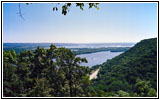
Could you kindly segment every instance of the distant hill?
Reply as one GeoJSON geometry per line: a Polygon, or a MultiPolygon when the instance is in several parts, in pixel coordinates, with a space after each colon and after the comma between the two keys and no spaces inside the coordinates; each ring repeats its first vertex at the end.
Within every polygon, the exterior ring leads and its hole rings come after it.
{"type": "Polygon", "coordinates": [[[151,82],[150,83],[152,88],[157,89],[157,38],[153,38],[151,39],[147,39],[143,40],[135,45],[135,46],[131,48],[122,54],[110,60],[109,60],[103,64],[102,65],[99,72],[98,77],[95,81],[93,87],[98,90],[102,90],[105,92],[116,91],[121,90],[129,92],[134,92],[135,90],[135,88],[136,80],[139,79],[147,81],[151,82]]]}
{"type": "MultiPolygon", "coordinates": [[[[136,43],[92,43],[84,44],[68,43],[53,43],[57,47],[64,47],[72,50],[73,53],[77,55],[82,54],[86,54],[91,53],[104,51],[119,52],[123,52],[127,50],[135,44],[136,43]]],[[[49,48],[52,43],[8,43],[3,43],[3,49],[4,51],[15,50],[16,53],[19,53],[23,51],[23,52],[28,50],[32,50],[33,51],[39,46],[46,49],[49,48]]]]}

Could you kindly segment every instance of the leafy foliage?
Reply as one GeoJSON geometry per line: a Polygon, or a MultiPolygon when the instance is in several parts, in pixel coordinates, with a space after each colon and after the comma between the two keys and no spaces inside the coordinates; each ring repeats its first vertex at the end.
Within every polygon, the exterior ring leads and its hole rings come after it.
{"type": "Polygon", "coordinates": [[[3,54],[3,87],[3,92],[4,96],[10,97],[13,96],[25,96],[40,97],[61,96],[87,96],[83,93],[86,93],[86,88],[90,86],[91,82],[88,77],[88,74],[90,71],[88,67],[79,65],[83,62],[87,62],[88,61],[84,58],[76,57],[71,51],[71,50],[64,48],[56,48],[56,46],[52,45],[51,45],[49,49],[46,49],[38,47],[37,48],[34,52],[30,51],[25,51],[18,54],[16,54],[14,50],[8,51],[4,51],[3,54]]]}
{"type": "Polygon", "coordinates": [[[144,79],[144,81],[139,79],[137,79],[136,86],[136,92],[138,96],[144,97],[149,96],[147,97],[157,96],[155,89],[151,88],[151,85],[149,81],[145,81],[144,79]]]}
{"type": "Polygon", "coordinates": [[[153,39],[143,40],[139,43],[122,54],[106,62],[101,65],[96,65],[90,69],[85,66],[81,66],[81,63],[87,63],[86,59],[78,57],[70,50],[65,48],[58,48],[52,44],[49,49],[40,48],[39,46],[33,51],[30,50],[21,52],[17,54],[14,50],[4,51],[3,54],[3,96],[8,97],[42,97],[87,97],[85,96],[92,97],[138,97],[136,96],[143,97],[153,97],[157,96],[157,91],[156,93],[157,87],[157,39],[155,38],[153,39]],[[89,80],[89,74],[93,71],[101,66],[97,79],[89,80]]]}
{"type": "Polygon", "coordinates": [[[97,90],[102,90],[107,93],[113,91],[115,94],[117,90],[119,95],[120,92],[120,95],[124,93],[122,91],[124,91],[130,93],[131,96],[135,96],[135,94],[133,93],[137,93],[136,97],[137,96],[156,96],[157,82],[157,40],[156,38],[152,38],[154,39],[143,40],[139,43],[138,43],[133,47],[124,53],[108,61],[102,65],[101,66],[100,73],[99,71],[98,77],[95,81],[93,87],[97,90]],[[137,79],[143,80],[145,81],[137,81],[137,79]],[[118,90],[123,90],[121,91],[120,91],[118,90]]]}
{"type": "MultiPolygon", "coordinates": [[[[79,10],[83,10],[84,9],[84,5],[86,4],[83,3],[66,3],[61,6],[62,10],[62,14],[65,15],[68,13],[71,6],[71,5],[75,4],[77,8],[78,7],[81,9],[79,10]]],[[[97,5],[100,3],[90,3],[87,5],[89,5],[88,9],[89,8],[95,7],[98,11],[99,9],[97,5]]],[[[53,11],[58,11],[59,8],[56,6],[54,8],[53,6],[53,11]]],[[[59,4],[58,3],[58,5],[59,5],[59,4]]]]}
{"type": "MultiPolygon", "coordinates": [[[[84,8],[85,3],[63,3],[62,6],[60,3],[56,3],[56,6],[53,7],[53,11],[58,11],[59,8],[58,5],[61,5],[62,14],[62,15],[66,15],[69,11],[69,10],[72,5],[77,5],[75,6],[80,8],[80,10],[83,10],[84,8]]],[[[88,3],[89,7],[88,6],[89,9],[93,7],[97,9],[98,11],[99,9],[98,4],[100,3],[88,3]]],[[[29,5],[29,3],[26,3],[26,5],[29,5]]]]}

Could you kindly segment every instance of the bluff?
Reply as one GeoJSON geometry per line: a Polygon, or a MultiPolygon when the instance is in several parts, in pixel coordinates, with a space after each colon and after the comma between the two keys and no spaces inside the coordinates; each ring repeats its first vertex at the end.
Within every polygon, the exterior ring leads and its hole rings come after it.
{"type": "Polygon", "coordinates": [[[138,43],[133,47],[128,50],[122,54],[102,64],[102,65],[99,72],[98,77],[95,81],[94,79],[94,83],[93,87],[97,90],[103,90],[104,92],[117,91],[122,90],[131,93],[136,91],[136,87],[135,85],[137,81],[137,79],[148,81],[150,84],[150,86],[156,90],[157,88],[157,38],[150,38],[152,39],[147,39],[143,40],[138,43]]]}

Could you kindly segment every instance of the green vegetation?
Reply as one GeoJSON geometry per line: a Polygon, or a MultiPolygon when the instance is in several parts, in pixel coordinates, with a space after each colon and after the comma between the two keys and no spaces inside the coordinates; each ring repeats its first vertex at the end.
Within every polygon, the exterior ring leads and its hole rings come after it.
{"type": "Polygon", "coordinates": [[[6,97],[156,97],[157,95],[157,39],[156,38],[152,39],[144,40],[134,46],[124,53],[106,62],[101,65],[96,65],[90,69],[85,66],[81,66],[81,63],[87,63],[86,59],[78,57],[70,50],[65,48],[57,48],[56,46],[52,45],[47,49],[42,48],[38,47],[33,51],[30,50],[18,53],[18,54],[13,50],[3,52],[3,96],[6,97]],[[93,71],[101,66],[97,79],[89,80],[89,74],[93,71]]]}
{"type": "MultiPolygon", "coordinates": [[[[76,5],[74,6],[81,8],[79,9],[83,11],[85,4],[86,3],[65,3],[59,4],[61,3],[55,3],[55,6],[53,7],[53,11],[58,11],[58,9],[62,10],[62,15],[66,15],[70,10],[70,8],[72,5],[76,5]],[[61,7],[58,7],[59,6],[61,7]]],[[[94,7],[95,8],[98,10],[99,10],[99,6],[98,8],[99,3],[87,3],[89,9],[94,7]]],[[[29,3],[26,3],[26,5],[29,5],[29,3]]],[[[32,4],[31,2],[30,4],[32,4]]]]}
{"type": "Polygon", "coordinates": [[[79,65],[83,62],[87,62],[87,60],[83,58],[77,57],[71,52],[71,50],[63,48],[57,48],[53,45],[51,45],[49,49],[45,49],[38,47],[37,48],[34,52],[30,51],[27,51],[16,54],[14,50],[8,51],[4,51],[3,54],[3,96],[7,97],[28,96],[42,97],[55,96],[72,96],[87,96],[86,94],[87,90],[91,83],[89,79],[88,73],[90,72],[89,68],[84,66],[79,65]]]}
{"type": "Polygon", "coordinates": [[[47,48],[48,46],[48,49],[51,44],[49,43],[3,43],[3,50],[6,51],[14,50],[17,54],[21,52],[24,52],[28,50],[32,50],[33,51],[39,46],[43,48],[47,48]]]}
{"type": "MultiPolygon", "coordinates": [[[[100,73],[99,71],[98,77],[95,81],[93,86],[95,90],[101,90],[105,92],[104,96],[107,95],[107,96],[112,95],[110,96],[115,96],[115,94],[127,93],[126,96],[150,96],[156,96],[157,84],[157,39],[155,38],[153,39],[143,40],[139,43],[124,53],[108,61],[102,65],[101,66],[100,73]]],[[[120,95],[118,96],[122,96],[124,95],[120,95]]]]}
{"type": "MultiPolygon", "coordinates": [[[[61,6],[63,16],[64,15],[65,15],[69,12],[71,5],[75,4],[77,8],[78,7],[79,7],[81,11],[82,10],[84,9],[84,5],[86,4],[82,3],[66,3],[61,6]]],[[[99,9],[99,7],[97,5],[100,3],[88,3],[89,7],[88,5],[88,8],[92,8],[93,7],[97,9],[98,11],[99,9]]],[[[60,4],[58,2],[57,6],[53,7],[53,11],[58,11],[58,7],[56,7],[60,4]]]]}
{"type": "Polygon", "coordinates": [[[96,69],[100,68],[101,65],[95,65],[91,67],[90,70],[93,71],[98,70],[96,69]]]}

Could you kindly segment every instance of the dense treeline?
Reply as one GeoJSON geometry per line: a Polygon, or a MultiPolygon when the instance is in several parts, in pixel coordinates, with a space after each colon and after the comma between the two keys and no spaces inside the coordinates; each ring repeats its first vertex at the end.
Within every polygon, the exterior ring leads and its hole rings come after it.
{"type": "Polygon", "coordinates": [[[87,60],[83,58],[77,57],[71,52],[71,50],[63,48],[57,48],[53,45],[51,45],[50,48],[45,50],[44,48],[37,47],[37,48],[34,52],[30,51],[27,51],[16,54],[14,50],[8,51],[4,51],[3,54],[3,96],[7,97],[28,96],[36,97],[41,96],[41,97],[46,96],[44,97],[57,96],[64,97],[71,96],[92,96],[88,91],[91,82],[89,79],[88,73],[90,72],[89,68],[84,66],[80,66],[80,63],[85,62],[87,62],[87,60]]]}
{"type": "Polygon", "coordinates": [[[3,51],[3,96],[6,97],[67,97],[111,97],[109,96],[116,97],[137,97],[135,96],[144,97],[154,97],[158,95],[156,93],[157,89],[157,38],[152,39],[144,40],[134,46],[124,53],[106,62],[101,65],[96,65],[89,69],[89,68],[85,66],[81,66],[81,63],[85,63],[88,61],[84,58],[77,57],[71,50],[64,48],[56,48],[56,46],[52,45],[47,49],[42,48],[38,47],[33,51],[30,50],[21,52],[17,54],[14,50],[7,51],[3,51]],[[97,79],[89,80],[89,74],[96,69],[100,67],[100,71],[97,79]]]}
{"type": "Polygon", "coordinates": [[[99,71],[98,77],[94,82],[93,88],[94,86],[95,90],[101,90],[104,92],[104,96],[115,96],[120,92],[124,94],[126,96],[156,96],[157,84],[157,39],[155,38],[153,39],[143,40],[130,49],[124,53],[116,57],[111,60],[109,60],[101,66],[100,73],[99,71]]]}

